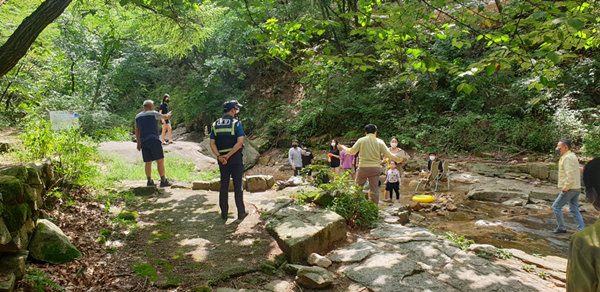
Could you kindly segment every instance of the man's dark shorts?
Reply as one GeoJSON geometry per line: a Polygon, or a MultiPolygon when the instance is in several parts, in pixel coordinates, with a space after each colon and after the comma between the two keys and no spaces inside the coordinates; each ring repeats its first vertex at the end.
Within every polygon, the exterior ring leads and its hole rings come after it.
{"type": "Polygon", "coordinates": [[[161,143],[161,141],[156,139],[152,139],[141,143],[141,148],[144,163],[145,162],[149,162],[162,159],[164,158],[163,149],[161,143]]]}
{"type": "Polygon", "coordinates": [[[170,119],[166,119],[164,125],[169,124],[170,124],[170,119]]]}

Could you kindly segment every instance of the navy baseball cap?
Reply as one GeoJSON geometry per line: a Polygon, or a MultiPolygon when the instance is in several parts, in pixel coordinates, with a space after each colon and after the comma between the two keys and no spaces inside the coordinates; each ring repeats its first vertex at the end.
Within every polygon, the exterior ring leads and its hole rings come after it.
{"type": "Polygon", "coordinates": [[[238,107],[242,107],[244,105],[240,104],[237,100],[230,100],[232,101],[228,101],[223,104],[224,112],[228,112],[234,108],[238,107]]]}

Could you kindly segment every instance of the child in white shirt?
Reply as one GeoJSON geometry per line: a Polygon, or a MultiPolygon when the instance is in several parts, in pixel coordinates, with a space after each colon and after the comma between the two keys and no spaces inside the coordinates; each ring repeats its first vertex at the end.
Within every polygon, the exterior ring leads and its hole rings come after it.
{"type": "Polygon", "coordinates": [[[401,186],[401,178],[400,173],[398,169],[396,169],[397,165],[398,164],[394,161],[390,161],[390,169],[388,170],[386,179],[384,184],[386,184],[386,193],[389,192],[390,196],[390,201],[393,202],[393,193],[395,190],[396,194],[396,203],[399,203],[399,198],[400,196],[399,189],[401,186]]]}

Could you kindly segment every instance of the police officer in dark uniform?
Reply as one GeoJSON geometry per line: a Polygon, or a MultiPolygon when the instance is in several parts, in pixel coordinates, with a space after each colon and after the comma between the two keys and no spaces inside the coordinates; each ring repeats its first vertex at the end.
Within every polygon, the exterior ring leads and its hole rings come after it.
{"type": "Polygon", "coordinates": [[[241,220],[247,216],[248,212],[245,208],[243,200],[243,186],[242,182],[243,170],[243,160],[242,151],[245,134],[241,124],[235,117],[242,105],[236,100],[228,101],[223,104],[224,112],[224,116],[213,123],[210,138],[210,143],[211,149],[218,159],[221,181],[221,185],[219,197],[219,204],[221,211],[221,218],[226,220],[228,212],[228,192],[231,176],[233,180],[235,200],[238,213],[238,219],[241,220]]]}

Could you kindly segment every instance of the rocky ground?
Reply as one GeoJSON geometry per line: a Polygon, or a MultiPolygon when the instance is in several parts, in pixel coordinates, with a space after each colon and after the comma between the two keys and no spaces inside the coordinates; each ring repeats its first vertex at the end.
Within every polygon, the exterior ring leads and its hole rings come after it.
{"type": "MultiPolygon", "coordinates": [[[[381,203],[381,221],[371,230],[348,229],[343,239],[320,253],[334,263],[325,268],[332,279],[328,291],[563,291],[566,265],[564,247],[570,236],[552,237],[540,232],[540,226],[551,229],[552,220],[547,201],[541,200],[535,204],[506,204],[490,201],[469,200],[469,192],[484,186],[501,189],[505,187],[525,190],[514,197],[544,189],[550,194],[552,185],[541,182],[537,184],[512,178],[486,177],[469,173],[455,165],[450,190],[438,191],[438,208],[428,205],[411,213],[409,223],[399,221],[397,204],[381,203]],[[490,243],[495,246],[472,245],[470,249],[440,237],[447,231],[463,234],[479,243],[490,243]],[[534,246],[550,246],[537,250],[518,250],[529,243],[534,246]],[[448,201],[457,209],[448,208],[448,201]],[[502,244],[513,241],[514,245],[502,244]]],[[[245,200],[251,215],[240,221],[235,219],[235,206],[230,193],[230,216],[225,222],[219,218],[218,196],[216,192],[191,190],[184,183],[178,188],[169,188],[140,199],[142,203],[129,209],[138,212],[137,225],[107,223],[107,217],[101,212],[105,206],[83,202],[54,214],[61,221],[60,226],[84,254],[84,258],[63,266],[40,264],[35,265],[70,291],[187,291],[207,285],[217,291],[317,291],[298,284],[295,271],[290,272],[281,247],[268,231],[268,224],[274,218],[283,218],[287,211],[315,213],[314,206],[296,206],[290,199],[290,193],[303,191],[302,187],[287,188],[282,191],[271,190],[259,193],[246,193],[245,200]],[[102,229],[112,229],[112,234],[102,243],[95,242],[102,229]]],[[[274,174],[282,178],[289,175],[284,155],[277,150],[268,153],[269,158],[250,171],[259,174],[274,174]]],[[[193,144],[187,149],[184,141],[164,148],[185,155],[198,155],[199,162],[211,164],[211,160],[203,157],[193,144]]],[[[404,179],[401,203],[406,204],[415,192],[408,184],[417,177],[408,175],[404,179]]],[[[138,151],[112,151],[121,147],[105,143],[103,150],[127,157],[139,157],[138,151]]],[[[144,185],[144,181],[129,181],[118,187],[125,189],[144,185]]],[[[584,205],[587,225],[595,219],[596,214],[584,205]]],[[[123,210],[118,206],[111,206],[112,219],[123,210]]],[[[309,265],[303,260],[292,264],[309,265]]]]}

